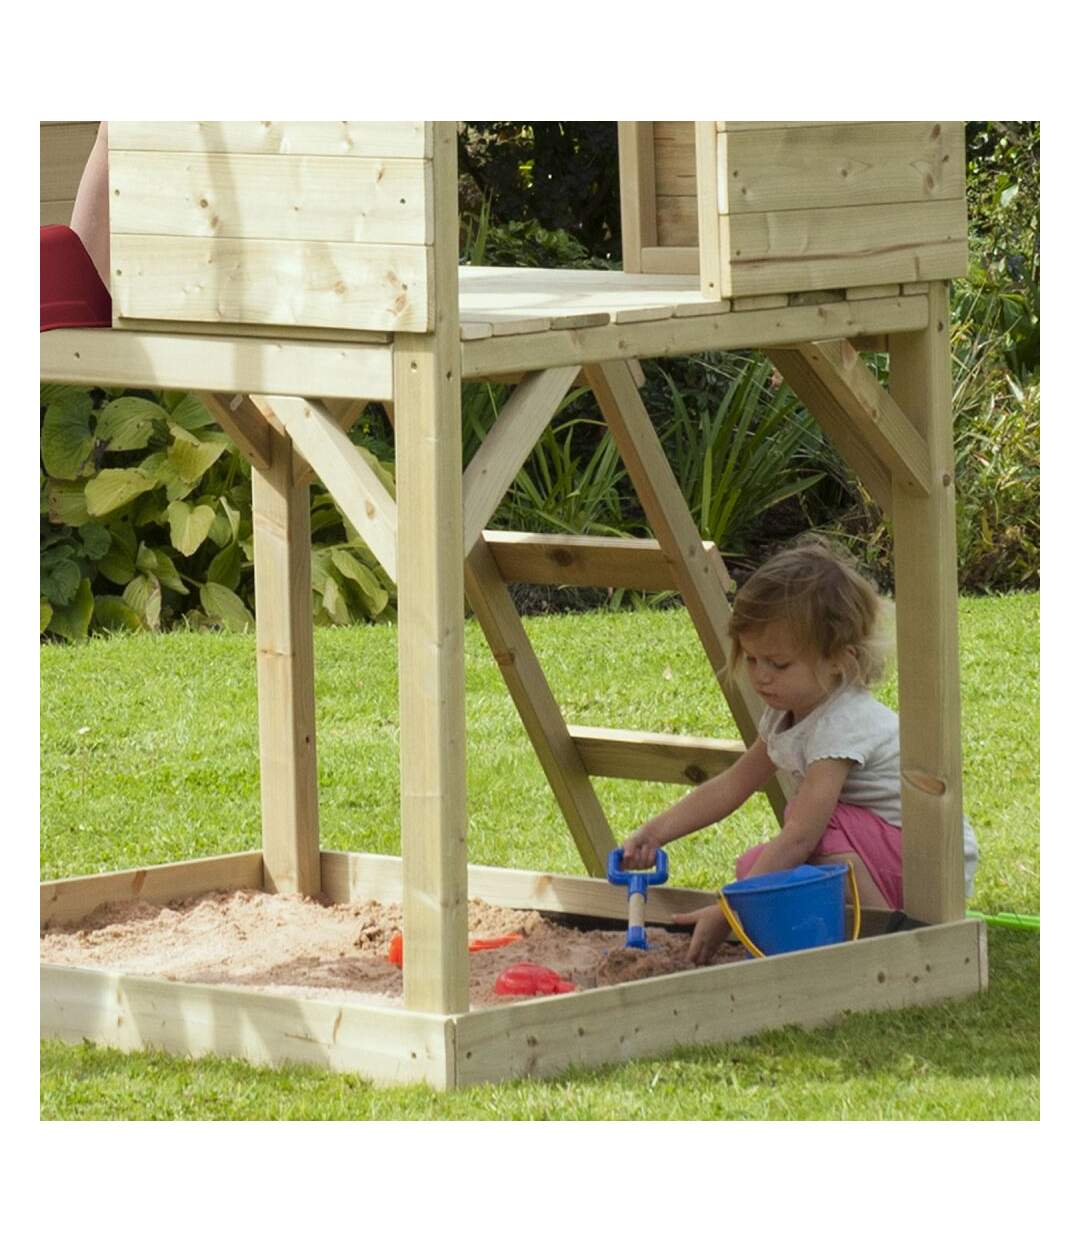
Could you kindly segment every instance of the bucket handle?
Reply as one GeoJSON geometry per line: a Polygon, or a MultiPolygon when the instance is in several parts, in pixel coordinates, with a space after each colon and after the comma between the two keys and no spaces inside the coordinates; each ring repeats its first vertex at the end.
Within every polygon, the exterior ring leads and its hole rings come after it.
{"type": "MultiPolygon", "coordinates": [[[[743,927],[740,920],[730,905],[722,890],[718,898],[719,905],[740,942],[754,957],[763,958],[765,955],[751,939],[743,927]]],[[[847,861],[847,875],[852,896],[853,908],[853,927],[852,940],[858,940],[861,928],[861,906],[856,883],[853,864],[847,861]]]]}

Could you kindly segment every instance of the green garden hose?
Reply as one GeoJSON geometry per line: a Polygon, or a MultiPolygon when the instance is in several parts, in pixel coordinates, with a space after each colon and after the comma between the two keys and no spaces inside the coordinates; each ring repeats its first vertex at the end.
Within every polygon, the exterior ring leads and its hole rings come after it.
{"type": "Polygon", "coordinates": [[[1024,929],[1038,932],[1040,928],[1040,916],[1036,914],[1020,914],[1005,912],[994,914],[987,914],[974,910],[968,910],[967,917],[980,919],[990,925],[1001,926],[1024,929]]]}

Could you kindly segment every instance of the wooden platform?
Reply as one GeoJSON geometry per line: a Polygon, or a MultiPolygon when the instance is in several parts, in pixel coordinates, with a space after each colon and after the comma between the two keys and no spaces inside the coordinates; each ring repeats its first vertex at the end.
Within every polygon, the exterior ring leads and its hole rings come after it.
{"type": "MultiPolygon", "coordinates": [[[[874,338],[924,328],[929,320],[924,285],[820,293],[807,300],[796,295],[739,303],[707,301],[697,290],[697,278],[570,270],[477,268],[459,268],[463,380],[611,359],[660,357],[714,350],[769,347],[828,338],[874,338]]],[[[41,334],[41,381],[78,383],[88,375],[107,385],[382,400],[393,397],[391,335],[326,333],[313,329],[309,339],[275,339],[270,332],[218,335],[175,324],[176,330],[59,329],[41,334]]]]}

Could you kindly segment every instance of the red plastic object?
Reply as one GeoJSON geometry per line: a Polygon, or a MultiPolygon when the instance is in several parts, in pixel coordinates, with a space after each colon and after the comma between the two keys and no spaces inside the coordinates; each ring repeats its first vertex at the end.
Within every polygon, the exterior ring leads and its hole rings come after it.
{"type": "Polygon", "coordinates": [[[109,327],[112,321],[111,297],[96,270],[78,235],[65,225],[40,227],[40,304],[41,332],[56,328],[109,327]]]}
{"type": "Polygon", "coordinates": [[[389,945],[388,958],[389,962],[400,967],[403,963],[403,937],[401,933],[395,933],[392,937],[389,945]]]}
{"type": "Polygon", "coordinates": [[[497,949],[520,940],[524,937],[519,933],[513,933],[502,936],[486,939],[475,939],[468,944],[469,952],[474,952],[497,949]]]}
{"type": "Polygon", "coordinates": [[[501,974],[496,981],[494,990],[497,995],[542,995],[571,992],[576,990],[575,985],[548,968],[532,962],[522,962],[510,967],[501,974]]]}

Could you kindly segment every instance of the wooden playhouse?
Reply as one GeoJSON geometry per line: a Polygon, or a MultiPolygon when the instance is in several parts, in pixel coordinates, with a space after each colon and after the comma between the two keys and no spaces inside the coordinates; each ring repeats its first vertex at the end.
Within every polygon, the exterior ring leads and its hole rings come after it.
{"type": "MultiPolygon", "coordinates": [[[[984,926],[964,916],[948,281],[967,268],[962,122],[620,122],[624,272],[459,268],[455,123],[111,122],[109,128],[113,327],[43,333],[41,379],[196,391],[253,465],[262,850],[41,885],[42,926],[76,919],[106,900],[162,900],[239,887],[404,903],[404,1008],[340,1004],[55,966],[41,969],[42,1035],[116,1046],[307,1062],[391,1082],[421,1080],[446,1088],[730,1039],[784,1022],[819,1023],[848,1010],[894,1007],[968,995],[988,986],[984,926]],[[564,720],[511,601],[508,581],[678,590],[715,670],[726,666],[727,573],[715,547],[702,543],[640,398],[637,359],[752,347],[765,350],[894,523],[906,908],[919,927],[861,941],[469,1012],[466,898],[519,908],[623,918],[626,898],[602,877],[613,838],[591,776],[697,783],[733,761],[743,744],[574,726],[564,720]],[[401,858],[319,850],[308,487],[316,474],[399,586],[401,858]],[[484,631],[591,879],[471,866],[467,862],[463,629],[466,598],[484,631]],[[485,525],[562,399],[580,375],[592,388],[649,519],[653,540],[551,537],[488,531],[485,525]],[[487,439],[461,472],[460,383],[495,376],[516,386],[487,439]],[[393,409],[398,494],[392,499],[345,434],[367,401],[393,409]],[[888,392],[859,357],[868,349],[890,353],[888,392]]],[[[96,125],[42,125],[42,222],[64,222],[96,125]]],[[[651,921],[701,905],[714,895],[664,887],[650,896],[651,921]]],[[[759,704],[745,680],[729,698],[743,740],[753,739],[759,704]]],[[[786,793],[778,782],[769,797],[779,814],[786,793]]]]}

